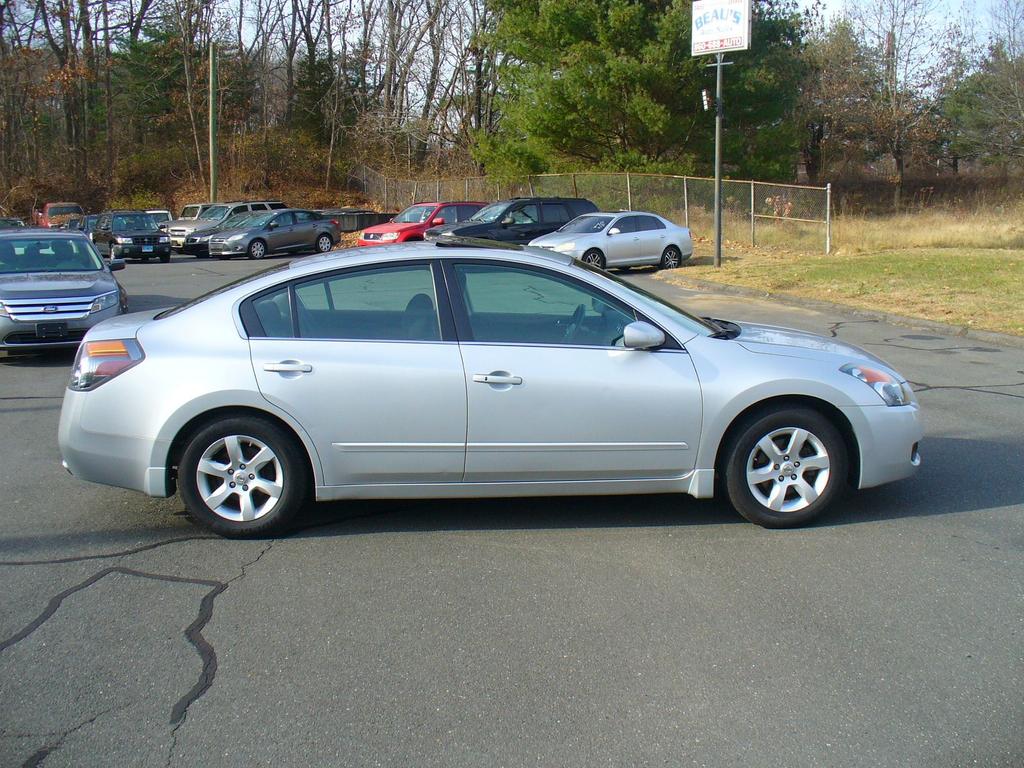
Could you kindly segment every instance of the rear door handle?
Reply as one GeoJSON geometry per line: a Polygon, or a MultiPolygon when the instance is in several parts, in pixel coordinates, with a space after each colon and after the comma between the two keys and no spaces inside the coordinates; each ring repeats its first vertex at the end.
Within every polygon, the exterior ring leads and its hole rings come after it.
{"type": "Polygon", "coordinates": [[[270,363],[264,364],[263,369],[268,372],[289,373],[308,373],[312,371],[312,365],[290,360],[277,363],[270,363]]]}
{"type": "Polygon", "coordinates": [[[521,385],[523,381],[522,377],[505,374],[489,373],[491,374],[473,374],[473,381],[477,383],[482,383],[494,385],[521,385]]]}

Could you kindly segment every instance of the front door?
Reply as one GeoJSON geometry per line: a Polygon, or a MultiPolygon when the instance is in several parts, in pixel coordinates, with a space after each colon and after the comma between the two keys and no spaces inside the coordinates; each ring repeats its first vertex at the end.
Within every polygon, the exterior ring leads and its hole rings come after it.
{"type": "Polygon", "coordinates": [[[267,233],[268,251],[275,252],[289,249],[295,245],[296,236],[295,229],[295,217],[293,212],[286,212],[276,215],[268,224],[267,233]]]}
{"type": "Polygon", "coordinates": [[[250,339],[252,363],[262,396],[293,416],[306,429],[317,447],[327,485],[393,484],[429,482],[459,482],[463,476],[466,426],[466,395],[461,355],[449,329],[443,339],[431,265],[407,262],[398,265],[357,268],[293,284],[252,299],[251,313],[262,327],[250,339]]]}
{"type": "Polygon", "coordinates": [[[449,284],[456,309],[468,394],[466,482],[607,480],[675,477],[694,468],[701,421],[700,387],[691,360],[684,350],[642,351],[622,347],[623,328],[637,317],[629,307],[583,282],[549,270],[497,262],[474,261],[449,264],[449,284]]]}
{"type": "Polygon", "coordinates": [[[621,216],[609,229],[609,233],[607,237],[607,246],[605,250],[606,266],[612,266],[633,263],[639,256],[639,236],[636,232],[637,221],[638,217],[634,215],[621,216]]]}

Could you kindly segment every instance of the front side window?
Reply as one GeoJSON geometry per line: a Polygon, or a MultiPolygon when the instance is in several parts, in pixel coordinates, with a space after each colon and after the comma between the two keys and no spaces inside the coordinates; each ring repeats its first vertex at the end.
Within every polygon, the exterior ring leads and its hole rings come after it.
{"type": "Polygon", "coordinates": [[[273,223],[279,227],[289,226],[295,223],[295,218],[294,213],[288,212],[286,213],[279,214],[273,219],[273,223]]]}
{"type": "Polygon", "coordinates": [[[637,216],[624,216],[619,219],[613,224],[613,228],[617,228],[620,233],[632,233],[637,231],[637,216]]]}
{"type": "Polygon", "coordinates": [[[456,264],[454,270],[466,313],[472,340],[480,342],[598,346],[621,346],[624,327],[636,319],[633,312],[616,300],[568,278],[550,272],[504,265],[456,264]]]}
{"type": "Polygon", "coordinates": [[[34,273],[47,272],[89,272],[98,271],[103,268],[101,260],[84,238],[43,238],[9,239],[0,240],[0,274],[34,273]]]}
{"type": "Polygon", "coordinates": [[[294,290],[299,333],[303,338],[396,341],[440,341],[441,335],[433,277],[429,265],[404,265],[370,269],[330,276],[297,285],[294,290]]]}
{"type": "Polygon", "coordinates": [[[528,224],[537,223],[539,220],[538,206],[535,204],[530,204],[513,209],[509,212],[509,216],[512,220],[512,224],[528,224]]]}

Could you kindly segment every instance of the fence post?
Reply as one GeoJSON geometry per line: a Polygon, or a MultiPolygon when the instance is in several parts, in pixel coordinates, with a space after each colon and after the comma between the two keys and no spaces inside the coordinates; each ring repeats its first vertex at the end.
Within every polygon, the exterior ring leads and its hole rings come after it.
{"type": "Polygon", "coordinates": [[[534,187],[533,176],[529,174],[527,178],[529,187],[530,195],[532,197],[536,195],[534,187]]]}
{"type": "Polygon", "coordinates": [[[417,202],[419,198],[418,193],[418,180],[414,180],[414,185],[413,196],[412,202],[417,202]]]}
{"type": "Polygon", "coordinates": [[[436,195],[435,199],[439,202],[441,201],[441,190],[440,185],[441,183],[439,177],[436,181],[436,195]]]}
{"type": "Polygon", "coordinates": [[[578,197],[576,174],[572,174],[573,197],[578,197]]]}
{"type": "Polygon", "coordinates": [[[501,198],[501,190],[500,181],[496,181],[496,191],[497,189],[495,201],[496,200],[500,200],[501,198]]]}
{"type": "Polygon", "coordinates": [[[756,245],[755,236],[755,185],[752,180],[750,183],[750,230],[751,246],[756,245]]]}
{"type": "Polygon", "coordinates": [[[688,199],[688,194],[687,177],[683,176],[683,181],[684,212],[685,226],[688,230],[690,226],[689,220],[688,199]]]}
{"type": "Polygon", "coordinates": [[[831,251],[831,183],[826,184],[826,229],[825,250],[825,254],[829,255],[831,251]]]}
{"type": "Polygon", "coordinates": [[[627,172],[626,175],[627,207],[627,209],[631,211],[633,210],[632,198],[631,183],[631,177],[629,172],[627,172]]]}
{"type": "Polygon", "coordinates": [[[388,201],[388,177],[383,175],[384,185],[384,211],[388,212],[389,208],[388,201]]]}

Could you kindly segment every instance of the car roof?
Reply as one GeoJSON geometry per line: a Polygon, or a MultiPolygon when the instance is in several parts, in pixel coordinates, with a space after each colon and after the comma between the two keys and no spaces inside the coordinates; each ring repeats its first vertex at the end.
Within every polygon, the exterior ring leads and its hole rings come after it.
{"type": "Polygon", "coordinates": [[[455,258],[464,259],[498,257],[512,258],[521,262],[533,262],[539,265],[552,264],[570,265],[574,259],[569,255],[543,249],[469,238],[452,237],[437,241],[412,242],[372,248],[352,248],[296,259],[289,265],[289,269],[309,269],[317,271],[335,266],[344,267],[351,263],[373,263],[377,261],[410,260],[433,258],[455,258]]]}
{"type": "Polygon", "coordinates": [[[280,203],[284,201],[277,199],[252,199],[248,200],[220,201],[213,203],[202,203],[199,205],[225,205],[227,206],[244,204],[263,203],[280,203]]]}
{"type": "Polygon", "coordinates": [[[59,229],[40,227],[20,227],[13,229],[6,229],[0,230],[0,238],[7,239],[21,239],[25,237],[34,235],[43,236],[50,238],[79,238],[88,239],[86,235],[80,230],[59,229]]]}
{"type": "Polygon", "coordinates": [[[479,201],[459,200],[450,200],[446,201],[421,201],[415,202],[406,207],[410,207],[422,205],[438,206],[461,205],[486,205],[488,204],[479,201]]]}

